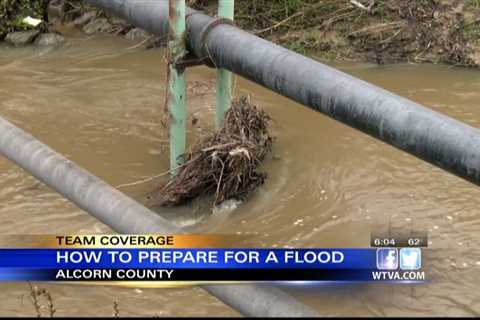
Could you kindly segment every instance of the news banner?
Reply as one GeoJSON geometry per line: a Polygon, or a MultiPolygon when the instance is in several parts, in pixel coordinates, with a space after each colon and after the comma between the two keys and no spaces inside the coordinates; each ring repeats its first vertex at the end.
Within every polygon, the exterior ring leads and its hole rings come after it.
{"type": "Polygon", "coordinates": [[[0,249],[0,281],[27,281],[94,282],[119,284],[133,282],[164,284],[232,283],[255,282],[383,282],[422,283],[428,281],[422,256],[422,251],[428,244],[426,236],[395,237],[372,235],[370,247],[360,248],[235,248],[238,239],[227,236],[205,235],[40,235],[36,236],[11,236],[0,249]]]}

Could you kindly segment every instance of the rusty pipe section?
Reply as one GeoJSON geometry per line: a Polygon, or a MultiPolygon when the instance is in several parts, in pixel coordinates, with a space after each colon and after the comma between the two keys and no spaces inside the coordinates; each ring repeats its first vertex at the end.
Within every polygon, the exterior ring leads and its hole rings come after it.
{"type": "MultiPolygon", "coordinates": [[[[187,8],[187,48],[199,58],[208,58],[216,68],[226,69],[339,121],[480,186],[480,130],[470,126],[385,90],[255,36],[221,20],[187,8]]],[[[88,3],[102,8],[127,20],[131,23],[156,34],[163,35],[167,33],[168,9],[168,1],[144,0],[84,0],[88,3]]]]}
{"type": "MultiPolygon", "coordinates": [[[[6,120],[0,117],[0,154],[7,158],[68,199],[87,212],[118,232],[126,234],[179,234],[183,231],[152,211],[135,201],[69,160],[6,120]]],[[[272,287],[248,284],[227,286],[215,285],[203,285],[204,289],[245,315],[262,317],[273,316],[312,316],[317,315],[314,311],[279,289],[272,287]]]]}

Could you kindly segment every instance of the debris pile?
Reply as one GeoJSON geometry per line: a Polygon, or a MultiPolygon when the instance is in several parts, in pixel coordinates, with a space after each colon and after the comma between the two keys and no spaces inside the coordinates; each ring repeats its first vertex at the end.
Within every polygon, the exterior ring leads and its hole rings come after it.
{"type": "Polygon", "coordinates": [[[252,105],[247,97],[243,97],[238,100],[232,102],[232,107],[226,112],[223,126],[214,134],[203,139],[184,155],[184,164],[177,169],[177,174],[151,196],[151,200],[157,205],[164,206],[173,206],[182,204],[200,196],[214,195],[214,206],[219,204],[226,200],[233,199],[242,200],[258,187],[263,184],[266,178],[266,173],[259,170],[260,163],[270,151],[273,140],[269,133],[268,129],[271,119],[265,112],[252,105]]]}

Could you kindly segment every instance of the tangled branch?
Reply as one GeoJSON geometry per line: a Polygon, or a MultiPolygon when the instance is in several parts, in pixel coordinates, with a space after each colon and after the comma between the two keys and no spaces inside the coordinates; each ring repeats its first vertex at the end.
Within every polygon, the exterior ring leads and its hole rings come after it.
{"type": "Polygon", "coordinates": [[[232,103],[232,107],[226,112],[223,127],[211,136],[207,137],[195,146],[184,156],[185,164],[178,168],[176,175],[158,191],[150,196],[154,205],[171,206],[182,204],[197,197],[210,194],[215,197],[214,204],[216,205],[228,199],[242,199],[263,183],[266,177],[266,173],[258,171],[258,167],[271,148],[272,139],[268,131],[268,126],[270,118],[266,113],[250,103],[248,98],[244,97],[232,103]]]}

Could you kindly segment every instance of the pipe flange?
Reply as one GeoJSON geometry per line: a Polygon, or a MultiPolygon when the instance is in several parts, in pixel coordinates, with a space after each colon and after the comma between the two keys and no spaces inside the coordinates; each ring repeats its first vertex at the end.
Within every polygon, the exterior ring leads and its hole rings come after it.
{"type": "MultiPolygon", "coordinates": [[[[195,44],[197,45],[196,51],[202,54],[201,58],[207,66],[212,68],[216,68],[215,64],[212,60],[207,48],[206,43],[206,39],[211,30],[217,26],[222,24],[226,24],[230,25],[235,26],[234,21],[226,18],[220,18],[216,17],[218,18],[214,18],[206,25],[204,27],[200,33],[199,39],[200,39],[199,43],[195,44]]],[[[194,14],[196,13],[191,13],[194,14]]]]}

